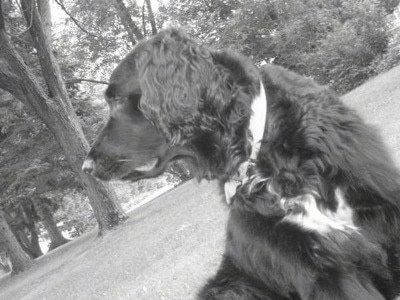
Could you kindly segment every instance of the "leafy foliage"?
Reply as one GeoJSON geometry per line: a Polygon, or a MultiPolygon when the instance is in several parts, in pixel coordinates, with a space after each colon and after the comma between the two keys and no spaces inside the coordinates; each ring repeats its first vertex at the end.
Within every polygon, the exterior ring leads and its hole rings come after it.
{"type": "Polygon", "coordinates": [[[218,48],[227,47],[233,48],[251,57],[258,63],[273,62],[294,70],[307,76],[313,77],[323,84],[331,84],[338,92],[345,93],[377,73],[374,67],[377,58],[381,57],[387,50],[390,37],[386,17],[388,8],[395,4],[394,0],[390,5],[383,1],[367,0],[354,1],[350,0],[325,1],[313,0],[297,0],[287,1],[283,0],[215,1],[212,6],[202,5],[202,1],[189,1],[171,0],[165,10],[169,14],[170,20],[189,28],[193,34],[218,48]],[[199,17],[194,17],[197,11],[199,17]]]}
{"type": "MultiPolygon", "coordinates": [[[[61,9],[67,12],[68,16],[63,23],[59,23],[55,38],[57,52],[62,55],[62,59],[67,60],[69,66],[74,72],[76,77],[89,77],[93,79],[107,80],[111,71],[119,60],[127,54],[132,48],[124,28],[113,5],[113,1],[103,0],[73,1],[74,0],[56,0],[61,9]],[[72,56],[75,60],[70,60],[72,56]]],[[[127,8],[130,14],[136,23],[141,24],[141,14],[134,2],[130,2],[130,4],[127,8]]]]}
{"type": "MultiPolygon", "coordinates": [[[[387,52],[384,53],[381,59],[376,59],[374,65],[377,73],[381,73],[390,69],[395,66],[400,64],[400,6],[396,7],[398,8],[393,9],[395,15],[389,15],[387,19],[388,19],[389,26],[390,38],[388,47],[387,52]]],[[[397,1],[398,4],[400,1],[397,1]]]]}
{"type": "Polygon", "coordinates": [[[379,0],[380,4],[384,7],[385,11],[389,14],[393,13],[393,12],[397,7],[398,9],[399,3],[400,5],[400,0],[379,0]]]}

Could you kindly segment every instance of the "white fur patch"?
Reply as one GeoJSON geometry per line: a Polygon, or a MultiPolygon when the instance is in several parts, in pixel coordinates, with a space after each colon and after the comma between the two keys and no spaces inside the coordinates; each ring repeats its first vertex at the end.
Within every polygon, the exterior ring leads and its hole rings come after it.
{"type": "Polygon", "coordinates": [[[266,120],[267,114],[267,104],[265,92],[262,81],[260,81],[260,89],[259,94],[254,99],[251,106],[253,114],[250,120],[249,128],[253,136],[253,145],[251,154],[250,159],[256,159],[259,151],[260,145],[259,144],[263,137],[266,120]]]}
{"type": "MultiPolygon", "coordinates": [[[[267,104],[265,92],[263,84],[260,79],[260,89],[259,93],[253,100],[251,108],[252,110],[252,115],[250,119],[249,129],[253,137],[252,148],[250,159],[256,160],[259,150],[260,146],[260,142],[263,137],[267,113],[267,104]]],[[[249,162],[245,161],[239,168],[237,176],[224,184],[225,199],[228,204],[231,204],[231,199],[236,192],[236,188],[240,185],[243,180],[246,180],[246,174],[249,162]]]]}
{"type": "Polygon", "coordinates": [[[335,199],[338,203],[338,207],[336,213],[328,209],[321,210],[317,205],[317,193],[311,193],[302,195],[292,198],[281,198],[281,204],[284,209],[288,211],[288,215],[284,217],[284,221],[286,221],[297,224],[307,230],[317,231],[322,234],[326,234],[333,231],[342,231],[348,233],[356,232],[358,228],[354,225],[353,218],[353,212],[351,207],[347,203],[342,190],[340,188],[336,188],[335,193],[335,199]]]}
{"type": "Polygon", "coordinates": [[[236,180],[231,180],[227,182],[224,185],[225,200],[229,206],[229,203],[230,205],[232,201],[232,197],[235,195],[237,187],[241,184],[241,182],[236,180]]]}

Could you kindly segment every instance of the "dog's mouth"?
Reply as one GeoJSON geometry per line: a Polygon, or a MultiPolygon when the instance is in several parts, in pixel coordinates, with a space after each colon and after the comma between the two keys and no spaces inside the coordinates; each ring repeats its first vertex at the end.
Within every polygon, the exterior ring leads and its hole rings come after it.
{"type": "Polygon", "coordinates": [[[164,172],[168,165],[168,162],[166,162],[162,159],[160,158],[155,158],[144,164],[134,169],[123,176],[122,175],[120,179],[126,181],[135,181],[146,178],[156,177],[160,175],[164,172]]]}
{"type": "Polygon", "coordinates": [[[165,172],[168,167],[172,162],[177,160],[190,158],[191,159],[197,159],[196,156],[192,150],[181,147],[173,147],[168,149],[166,153],[161,157],[155,158],[140,166],[135,168],[130,172],[122,176],[120,179],[126,181],[136,181],[147,178],[151,178],[159,176],[165,172]]]}
{"type": "Polygon", "coordinates": [[[82,168],[84,172],[103,181],[117,180],[130,181],[136,181],[147,178],[157,177],[164,173],[172,162],[183,159],[186,160],[190,160],[194,163],[198,162],[198,157],[193,150],[188,147],[169,147],[165,152],[158,156],[154,156],[147,159],[147,161],[143,163],[139,163],[140,159],[139,157],[127,157],[118,159],[106,156],[101,159],[94,160],[90,159],[85,160],[82,168]]]}

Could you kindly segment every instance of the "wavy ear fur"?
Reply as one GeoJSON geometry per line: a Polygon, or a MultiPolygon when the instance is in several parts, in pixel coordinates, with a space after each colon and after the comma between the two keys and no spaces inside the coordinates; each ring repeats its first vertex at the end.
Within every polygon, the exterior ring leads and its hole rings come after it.
{"type": "MultiPolygon", "coordinates": [[[[215,63],[221,55],[198,44],[179,29],[172,28],[161,32],[156,36],[146,42],[136,58],[136,66],[142,92],[141,108],[146,117],[157,121],[157,126],[167,137],[172,144],[177,144],[187,141],[200,133],[194,132],[195,128],[204,132],[211,132],[228,127],[227,122],[236,122],[244,116],[250,117],[250,103],[256,91],[257,80],[253,80],[258,76],[255,68],[250,77],[250,88],[232,76],[231,66],[215,63]]],[[[231,61],[235,61],[239,64],[239,58],[232,57],[231,61]]],[[[242,71],[244,77],[249,77],[247,73],[242,71]]]]}
{"type": "Polygon", "coordinates": [[[175,30],[166,30],[147,42],[145,51],[141,51],[137,64],[142,95],[141,108],[145,115],[150,119],[156,119],[161,130],[175,143],[194,135],[193,129],[195,124],[210,124],[210,122],[201,122],[200,119],[207,116],[199,115],[206,98],[212,96],[221,102],[228,97],[226,90],[216,89],[213,83],[221,81],[212,62],[212,57],[209,51],[199,46],[193,41],[179,31],[175,30]],[[214,95],[206,95],[214,89],[214,95]]]}

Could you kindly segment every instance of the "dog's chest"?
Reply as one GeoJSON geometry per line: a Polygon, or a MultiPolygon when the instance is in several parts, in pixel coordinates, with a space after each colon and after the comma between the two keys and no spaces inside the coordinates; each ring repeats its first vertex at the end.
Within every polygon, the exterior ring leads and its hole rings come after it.
{"type": "Polygon", "coordinates": [[[358,230],[353,221],[353,209],[348,204],[345,198],[342,190],[339,187],[335,189],[335,195],[334,200],[338,206],[335,211],[318,205],[319,197],[320,197],[316,192],[312,192],[294,197],[290,198],[280,198],[280,204],[287,214],[282,221],[295,224],[301,227],[302,229],[314,231],[321,235],[325,236],[336,231],[349,234],[356,233],[358,230]]]}
{"type": "Polygon", "coordinates": [[[346,203],[341,190],[337,190],[335,194],[338,199],[339,203],[336,211],[320,211],[312,195],[304,195],[289,199],[282,199],[281,204],[287,212],[285,216],[262,215],[255,212],[231,211],[228,224],[227,245],[227,253],[233,257],[239,268],[256,278],[261,278],[265,284],[274,286],[285,296],[298,289],[297,287],[303,285],[304,281],[312,280],[311,270],[316,266],[322,266],[326,263],[324,257],[329,256],[332,261],[353,263],[357,259],[352,252],[343,251],[340,249],[347,249],[355,235],[359,235],[358,230],[353,222],[352,210],[346,203]],[[310,267],[310,278],[304,278],[296,276],[298,268],[306,268],[310,267]]]}

